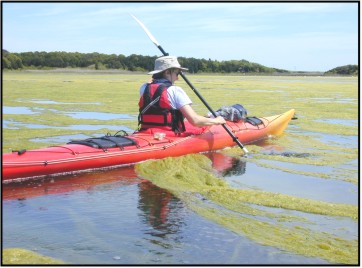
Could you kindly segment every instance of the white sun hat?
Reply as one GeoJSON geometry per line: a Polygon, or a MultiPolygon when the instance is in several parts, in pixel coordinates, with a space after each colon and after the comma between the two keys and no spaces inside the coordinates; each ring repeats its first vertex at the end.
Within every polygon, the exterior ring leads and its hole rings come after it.
{"type": "Polygon", "coordinates": [[[177,57],[173,56],[164,56],[159,58],[158,57],[155,61],[155,64],[154,71],[149,72],[148,74],[156,74],[164,71],[171,68],[176,68],[178,69],[187,71],[189,69],[181,67],[180,63],[178,62],[177,57]]]}

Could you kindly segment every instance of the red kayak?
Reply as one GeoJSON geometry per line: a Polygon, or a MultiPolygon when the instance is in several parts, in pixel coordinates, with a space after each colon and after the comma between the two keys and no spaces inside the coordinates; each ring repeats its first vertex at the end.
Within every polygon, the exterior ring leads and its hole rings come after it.
{"type": "MultiPolygon", "coordinates": [[[[46,195],[53,195],[62,194],[74,191],[89,191],[103,184],[116,183],[116,182],[122,185],[130,185],[139,184],[142,189],[149,187],[149,182],[146,180],[138,178],[133,166],[125,166],[127,167],[105,170],[93,171],[89,173],[85,172],[78,174],[75,176],[72,174],[63,176],[44,178],[37,180],[28,180],[17,183],[4,183],[2,186],[2,200],[21,200],[46,195]]],[[[235,173],[235,165],[241,165],[234,158],[217,152],[211,152],[205,154],[212,162],[212,167],[221,174],[226,174],[231,171],[235,173]]]]}
{"type": "MultiPolygon", "coordinates": [[[[67,174],[86,170],[128,165],[151,159],[159,159],[167,157],[174,157],[194,153],[213,151],[237,145],[221,125],[217,125],[206,128],[198,128],[200,133],[196,134],[185,134],[178,136],[173,133],[155,128],[144,131],[139,131],[127,136],[123,135],[107,136],[77,141],[72,141],[68,144],[33,150],[24,150],[3,154],[2,163],[2,182],[29,178],[67,174]]],[[[256,118],[250,118],[244,122],[227,122],[228,126],[243,145],[272,136],[279,135],[283,132],[294,115],[294,108],[282,114],[268,117],[256,118]]]]}

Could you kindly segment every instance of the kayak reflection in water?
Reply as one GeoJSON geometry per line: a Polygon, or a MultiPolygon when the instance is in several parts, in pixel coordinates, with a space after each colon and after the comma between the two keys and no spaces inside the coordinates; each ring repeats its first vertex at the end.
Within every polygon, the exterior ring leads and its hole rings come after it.
{"type": "Polygon", "coordinates": [[[236,175],[241,175],[245,174],[246,170],[246,162],[241,159],[237,157],[235,157],[227,156],[221,153],[217,153],[213,152],[213,153],[204,154],[212,161],[212,166],[221,176],[226,177],[236,175]]]}

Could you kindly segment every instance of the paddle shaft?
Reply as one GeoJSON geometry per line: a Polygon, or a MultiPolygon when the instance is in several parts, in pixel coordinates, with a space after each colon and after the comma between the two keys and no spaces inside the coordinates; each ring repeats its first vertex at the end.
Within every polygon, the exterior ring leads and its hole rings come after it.
{"type": "MultiPolygon", "coordinates": [[[[194,92],[201,101],[207,108],[212,114],[214,117],[218,117],[217,116],[215,112],[210,106],[207,102],[198,91],[187,78],[181,71],[180,73],[181,76],[184,80],[194,92]]],[[[144,30],[153,43],[157,46],[164,56],[168,56],[169,55],[162,47],[157,41],[155,38],[149,31],[144,24],[140,21],[133,15],[131,15],[140,25],[144,30]]],[[[222,126],[230,136],[233,140],[247,155],[248,151],[229,128],[226,124],[222,124],[222,126]]]]}
{"type": "MultiPolygon", "coordinates": [[[[184,80],[194,92],[201,101],[207,108],[212,114],[215,117],[217,117],[217,115],[200,93],[198,91],[187,78],[182,72],[180,74],[181,76],[184,80]]],[[[234,134],[229,128],[226,124],[222,124],[222,126],[231,137],[236,144],[246,153],[248,153],[248,151],[245,147],[234,134]]]]}

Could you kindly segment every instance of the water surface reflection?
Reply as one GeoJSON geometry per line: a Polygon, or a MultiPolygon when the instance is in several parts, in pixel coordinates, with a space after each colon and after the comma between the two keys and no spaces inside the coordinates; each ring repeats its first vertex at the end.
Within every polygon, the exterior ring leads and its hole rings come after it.
{"type": "MultiPolygon", "coordinates": [[[[186,204],[167,191],[159,188],[148,181],[138,178],[132,167],[93,171],[92,172],[13,183],[3,185],[3,248],[16,247],[30,249],[49,256],[61,259],[70,264],[284,264],[326,264],[324,260],[296,255],[271,247],[263,246],[203,218],[187,208],[186,204]]],[[[212,159],[215,170],[231,179],[241,178],[248,174],[246,164],[242,158],[231,158],[218,153],[206,154],[212,159]]]]}

